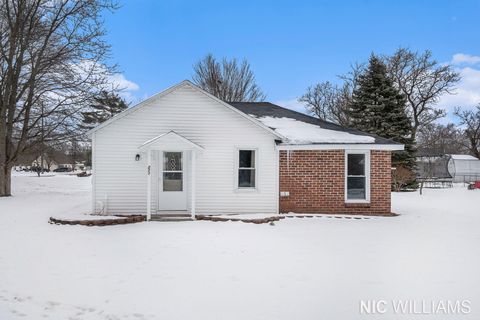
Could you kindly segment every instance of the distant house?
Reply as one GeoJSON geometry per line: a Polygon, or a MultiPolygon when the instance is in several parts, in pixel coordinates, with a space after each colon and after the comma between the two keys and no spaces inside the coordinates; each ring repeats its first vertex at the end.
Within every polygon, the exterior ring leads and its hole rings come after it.
{"type": "Polygon", "coordinates": [[[50,170],[50,171],[54,170],[58,168],[58,164],[53,160],[46,156],[42,157],[41,155],[31,162],[31,167],[39,168],[42,168],[46,170],[50,170]]]}
{"type": "Polygon", "coordinates": [[[228,213],[278,213],[282,212],[348,214],[390,214],[391,151],[404,149],[402,145],[393,141],[330,123],[266,102],[251,103],[222,101],[197,87],[188,81],[183,81],[104,122],[90,132],[93,152],[93,209],[95,213],[105,212],[119,214],[160,214],[182,212],[193,216],[197,213],[207,214],[228,213]]]}
{"type": "Polygon", "coordinates": [[[75,171],[84,171],[86,168],[85,161],[76,161],[75,164],[75,171]]]}

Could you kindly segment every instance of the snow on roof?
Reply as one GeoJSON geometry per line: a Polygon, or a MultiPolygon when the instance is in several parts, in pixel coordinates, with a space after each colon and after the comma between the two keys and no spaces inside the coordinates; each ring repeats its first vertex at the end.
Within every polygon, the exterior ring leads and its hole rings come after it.
{"type": "MultiPolygon", "coordinates": [[[[336,144],[343,143],[345,144],[364,143],[384,145],[396,145],[401,146],[401,144],[389,139],[383,138],[373,134],[364,133],[360,131],[351,128],[345,127],[317,118],[267,102],[227,102],[242,112],[258,120],[264,118],[273,118],[277,119],[286,118],[302,123],[311,129],[313,125],[317,130],[311,130],[315,133],[313,137],[309,136],[305,136],[301,139],[296,139],[292,138],[288,141],[281,131],[280,127],[269,126],[275,128],[276,133],[282,136],[283,143],[296,144],[336,144]],[[318,140],[319,129],[323,131],[318,140]]],[[[269,124],[260,121],[264,126],[269,124]]],[[[266,122],[271,122],[267,119],[266,122]]]]}
{"type": "Polygon", "coordinates": [[[273,129],[274,131],[288,139],[287,143],[300,144],[325,143],[375,143],[375,137],[352,134],[345,132],[326,129],[322,128],[319,126],[308,123],[291,118],[284,117],[280,118],[267,116],[255,118],[265,125],[273,129]]]}
{"type": "Polygon", "coordinates": [[[450,155],[453,160],[479,160],[479,159],[475,157],[470,155],[458,154],[454,154],[450,155]]]}

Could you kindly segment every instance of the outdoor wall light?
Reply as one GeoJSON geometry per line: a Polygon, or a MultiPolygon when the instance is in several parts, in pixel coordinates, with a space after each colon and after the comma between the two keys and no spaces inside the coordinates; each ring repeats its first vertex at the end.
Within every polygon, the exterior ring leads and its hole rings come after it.
{"type": "Polygon", "coordinates": [[[136,154],[135,159],[135,161],[139,161],[140,159],[140,154],[136,154]]]}

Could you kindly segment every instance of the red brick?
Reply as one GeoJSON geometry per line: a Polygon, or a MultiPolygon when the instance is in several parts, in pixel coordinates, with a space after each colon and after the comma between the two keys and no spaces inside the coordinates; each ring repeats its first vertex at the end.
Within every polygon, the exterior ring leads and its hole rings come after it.
{"type": "Polygon", "coordinates": [[[391,197],[390,193],[391,185],[391,152],[371,150],[371,171],[370,182],[371,186],[370,203],[366,204],[359,204],[345,203],[344,198],[345,171],[344,173],[345,150],[300,150],[291,152],[287,157],[287,151],[280,151],[280,191],[287,191],[291,194],[287,197],[280,197],[280,212],[314,213],[337,214],[355,214],[378,215],[389,214],[391,210],[391,197]]]}

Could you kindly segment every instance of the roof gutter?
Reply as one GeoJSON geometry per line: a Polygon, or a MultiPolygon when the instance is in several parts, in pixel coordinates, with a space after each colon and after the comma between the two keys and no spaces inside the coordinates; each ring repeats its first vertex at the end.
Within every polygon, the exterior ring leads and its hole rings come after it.
{"type": "Polygon", "coordinates": [[[372,150],[395,151],[400,151],[404,150],[404,144],[284,144],[282,143],[277,145],[278,150],[372,150]]]}

